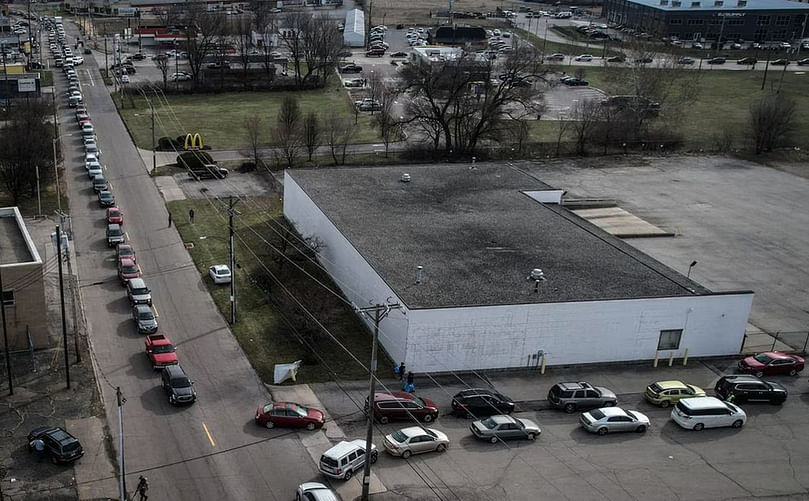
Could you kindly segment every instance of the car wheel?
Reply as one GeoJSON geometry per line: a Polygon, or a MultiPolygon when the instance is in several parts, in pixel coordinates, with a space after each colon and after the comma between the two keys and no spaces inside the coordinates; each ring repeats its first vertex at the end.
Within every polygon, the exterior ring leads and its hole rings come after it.
{"type": "Polygon", "coordinates": [[[315,423],[311,422],[309,422],[308,424],[307,422],[306,429],[309,431],[313,431],[315,428],[315,423]]]}
{"type": "Polygon", "coordinates": [[[302,499],[300,493],[298,493],[296,492],[295,500],[297,501],[301,501],[302,499]]]}
{"type": "Polygon", "coordinates": [[[704,424],[702,423],[697,423],[693,428],[694,431],[699,431],[703,430],[704,426],[704,424]]]}
{"type": "Polygon", "coordinates": [[[442,443],[443,444],[439,444],[436,448],[436,451],[440,453],[446,451],[447,445],[442,443]]]}
{"type": "Polygon", "coordinates": [[[492,436],[490,439],[490,442],[494,444],[498,442],[498,438],[496,436],[492,436]]]}
{"type": "Polygon", "coordinates": [[[607,434],[608,433],[608,429],[606,427],[602,427],[598,429],[597,433],[602,436],[607,434]]]}
{"type": "Polygon", "coordinates": [[[764,373],[763,371],[757,371],[755,374],[755,376],[760,378],[763,377],[764,373]]]}
{"type": "Polygon", "coordinates": [[[743,424],[743,421],[741,420],[737,420],[733,422],[732,427],[735,428],[741,428],[743,424]]]}
{"type": "Polygon", "coordinates": [[[354,472],[350,469],[348,469],[344,475],[344,480],[347,481],[352,477],[353,473],[354,472]]]}
{"type": "Polygon", "coordinates": [[[569,403],[564,406],[564,408],[565,412],[570,413],[571,413],[575,412],[576,408],[576,405],[571,403],[569,403]]]}
{"type": "Polygon", "coordinates": [[[527,438],[530,442],[531,441],[535,440],[536,437],[534,433],[529,433],[527,434],[527,438]]]}
{"type": "Polygon", "coordinates": [[[379,422],[383,424],[387,424],[389,422],[389,418],[386,416],[380,416],[379,418],[379,422]]]}
{"type": "Polygon", "coordinates": [[[615,406],[616,404],[616,402],[614,401],[609,401],[604,403],[604,406],[607,407],[615,406]]]}
{"type": "Polygon", "coordinates": [[[423,417],[423,421],[426,423],[433,421],[434,417],[433,415],[429,414],[428,414],[423,417]]]}
{"type": "Polygon", "coordinates": [[[272,421],[268,420],[265,424],[265,427],[269,429],[275,428],[273,427],[275,426],[274,423],[272,421]]]}
{"type": "Polygon", "coordinates": [[[664,408],[668,408],[671,404],[671,402],[667,400],[663,400],[660,404],[660,407],[664,408]]]}
{"type": "Polygon", "coordinates": [[[57,463],[58,465],[58,461],[56,457],[57,456],[51,456],[51,459],[50,457],[52,464],[56,465],[57,463]]]}
{"type": "Polygon", "coordinates": [[[798,375],[798,371],[796,369],[792,369],[789,373],[790,376],[796,376],[798,375]]]}
{"type": "Polygon", "coordinates": [[[378,454],[375,450],[371,455],[371,464],[375,464],[378,459],[378,454]]]}
{"type": "Polygon", "coordinates": [[[646,430],[646,426],[644,425],[640,425],[634,430],[638,433],[644,433],[646,430]]]}
{"type": "Polygon", "coordinates": [[[406,450],[402,452],[401,457],[404,459],[408,459],[411,457],[412,453],[410,450],[406,450]]]}

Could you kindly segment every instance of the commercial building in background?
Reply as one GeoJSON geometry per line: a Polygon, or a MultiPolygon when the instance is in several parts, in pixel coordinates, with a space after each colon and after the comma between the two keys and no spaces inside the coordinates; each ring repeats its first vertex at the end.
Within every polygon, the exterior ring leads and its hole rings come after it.
{"type": "Polygon", "coordinates": [[[0,208],[0,273],[2,273],[2,301],[5,307],[6,326],[10,350],[24,350],[29,348],[29,335],[34,348],[42,348],[48,346],[48,339],[43,271],[43,263],[35,246],[27,230],[23,219],[17,207],[0,208]]]}
{"type": "Polygon", "coordinates": [[[686,40],[707,40],[738,41],[742,40],[760,42],[794,40],[802,37],[804,23],[809,15],[809,4],[788,0],[604,0],[603,15],[611,23],[620,24],[657,38],[662,37],[686,40]]]}
{"type": "Polygon", "coordinates": [[[665,357],[736,355],[742,346],[753,297],[750,291],[712,292],[573,213],[562,204],[563,193],[508,165],[441,165],[342,169],[338,172],[301,169],[286,172],[284,184],[284,214],[302,236],[318,242],[318,257],[348,300],[360,307],[390,301],[402,304],[381,322],[379,340],[393,360],[404,361],[410,370],[435,372],[535,366],[544,355],[550,365],[642,360],[665,357]]]}
{"type": "Polygon", "coordinates": [[[344,45],[350,47],[361,47],[365,45],[365,29],[364,12],[359,9],[353,9],[347,11],[345,19],[343,36],[344,40],[344,45]]]}

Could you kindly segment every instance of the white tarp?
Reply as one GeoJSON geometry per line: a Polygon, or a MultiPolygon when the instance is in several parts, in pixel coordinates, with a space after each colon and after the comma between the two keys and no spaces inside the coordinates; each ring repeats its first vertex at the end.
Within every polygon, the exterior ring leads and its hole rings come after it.
{"type": "Polygon", "coordinates": [[[274,367],[274,384],[279,384],[286,380],[290,378],[295,382],[296,378],[297,372],[302,361],[300,360],[289,364],[276,364],[274,367]]]}

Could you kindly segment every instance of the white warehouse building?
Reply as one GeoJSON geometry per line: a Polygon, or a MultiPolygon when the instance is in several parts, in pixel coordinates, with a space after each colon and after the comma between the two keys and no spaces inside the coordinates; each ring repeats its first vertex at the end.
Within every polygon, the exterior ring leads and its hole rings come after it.
{"type": "Polygon", "coordinates": [[[365,44],[365,29],[364,12],[359,9],[347,10],[344,26],[344,30],[343,34],[344,40],[344,45],[350,47],[363,47],[365,44]]]}
{"type": "Polygon", "coordinates": [[[730,355],[740,352],[753,298],[751,291],[711,292],[561,206],[562,193],[509,166],[442,165],[287,171],[284,184],[284,214],[302,236],[318,241],[318,258],[348,299],[359,307],[388,302],[400,303],[380,324],[379,341],[394,361],[404,361],[410,370],[435,372],[535,366],[543,353],[549,365],[609,362],[669,357],[730,355]],[[541,269],[545,280],[527,280],[533,269],[541,269]],[[409,174],[410,182],[402,182],[403,171],[409,174]]]}

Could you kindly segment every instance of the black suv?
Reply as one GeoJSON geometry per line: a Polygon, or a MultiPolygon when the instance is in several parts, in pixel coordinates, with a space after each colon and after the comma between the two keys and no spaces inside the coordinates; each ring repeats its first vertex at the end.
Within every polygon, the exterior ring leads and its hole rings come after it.
{"type": "Polygon", "coordinates": [[[44,426],[31,431],[28,436],[29,449],[33,450],[33,446],[32,442],[37,438],[43,441],[45,448],[45,452],[50,456],[52,463],[65,463],[75,461],[84,455],[83,449],[79,441],[69,433],[61,428],[49,426],[44,426]]]}
{"type": "Polygon", "coordinates": [[[554,407],[563,409],[570,414],[578,409],[597,408],[617,405],[617,398],[614,392],[608,389],[601,387],[595,387],[586,382],[561,382],[556,384],[549,390],[548,397],[549,403],[554,407]]]}
{"type": "Polygon", "coordinates": [[[721,377],[717,382],[714,389],[717,397],[724,400],[728,400],[732,395],[732,400],[737,401],[766,401],[775,404],[781,404],[787,399],[788,393],[785,387],[775,382],[761,380],[753,375],[733,375],[721,377]]]}
{"type": "Polygon", "coordinates": [[[179,365],[170,365],[163,368],[161,375],[162,386],[169,397],[169,402],[173,405],[193,403],[196,399],[196,394],[193,388],[194,382],[190,380],[179,365]]]}
{"type": "Polygon", "coordinates": [[[514,401],[508,397],[492,390],[476,388],[461,391],[454,396],[451,403],[454,414],[463,417],[481,417],[499,414],[509,414],[513,412],[515,407],[514,401]]]}

